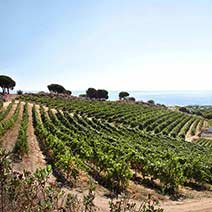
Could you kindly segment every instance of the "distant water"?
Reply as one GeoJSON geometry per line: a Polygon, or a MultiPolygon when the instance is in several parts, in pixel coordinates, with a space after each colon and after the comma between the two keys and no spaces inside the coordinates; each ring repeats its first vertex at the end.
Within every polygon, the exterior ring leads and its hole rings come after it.
{"type": "MultiPolygon", "coordinates": [[[[157,103],[168,105],[182,105],[180,106],[187,105],[212,105],[212,91],[128,91],[130,94],[130,96],[135,97],[137,101],[138,100],[147,101],[151,99],[155,101],[157,103]]],[[[112,100],[117,100],[118,98],[119,91],[109,91],[109,99],[112,100]]],[[[73,95],[79,96],[77,95],[81,94],[86,92],[85,91],[73,91],[73,95]]]]}

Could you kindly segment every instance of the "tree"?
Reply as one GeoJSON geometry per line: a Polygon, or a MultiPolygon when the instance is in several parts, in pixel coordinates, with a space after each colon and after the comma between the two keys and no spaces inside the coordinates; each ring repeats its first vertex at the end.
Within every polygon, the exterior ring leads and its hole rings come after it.
{"type": "Polygon", "coordinates": [[[20,95],[24,94],[23,93],[23,91],[21,90],[17,90],[17,94],[20,95]]]}
{"type": "Polygon", "coordinates": [[[186,113],[190,113],[190,111],[185,107],[181,107],[180,106],[179,111],[186,113]]]}
{"type": "Polygon", "coordinates": [[[57,84],[51,84],[47,86],[49,91],[51,92],[60,93],[66,93],[66,89],[61,85],[57,84]]]}
{"type": "Polygon", "coordinates": [[[69,90],[67,90],[64,92],[68,95],[71,95],[73,93],[69,90]]]}
{"type": "Polygon", "coordinates": [[[103,89],[98,89],[96,92],[96,97],[99,99],[108,99],[108,91],[103,89]]]}
{"type": "Polygon", "coordinates": [[[147,102],[150,104],[154,105],[155,104],[154,100],[148,100],[147,102]]]}
{"type": "Polygon", "coordinates": [[[125,98],[129,96],[129,93],[124,91],[123,91],[119,93],[119,99],[121,99],[125,98]]]}
{"type": "Polygon", "coordinates": [[[13,90],[16,84],[16,83],[13,79],[8,76],[2,75],[0,75],[0,86],[2,89],[4,95],[7,90],[8,95],[9,93],[9,89],[13,90]]]}
{"type": "Polygon", "coordinates": [[[86,92],[86,96],[89,98],[94,99],[92,98],[97,98],[97,90],[94,88],[88,88],[88,90],[86,92]]]}
{"type": "Polygon", "coordinates": [[[88,90],[86,92],[86,96],[91,99],[106,99],[110,98],[108,96],[108,91],[104,90],[105,89],[100,89],[96,90],[95,88],[88,88],[88,90]]]}

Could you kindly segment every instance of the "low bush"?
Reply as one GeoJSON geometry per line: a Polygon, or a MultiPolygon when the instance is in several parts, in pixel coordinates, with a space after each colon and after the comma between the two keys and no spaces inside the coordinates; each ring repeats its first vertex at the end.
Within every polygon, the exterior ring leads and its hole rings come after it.
{"type": "MultiPolygon", "coordinates": [[[[48,166],[44,169],[39,169],[33,174],[25,171],[21,173],[13,171],[11,167],[10,154],[5,152],[4,150],[0,149],[0,211],[3,212],[33,212],[38,211],[53,212],[57,211],[62,212],[93,212],[98,210],[94,203],[95,195],[95,184],[91,181],[90,181],[88,193],[81,198],[79,198],[75,195],[65,192],[56,182],[52,182],[48,179],[52,171],[50,166],[48,166]]],[[[149,197],[138,208],[135,203],[130,203],[128,197],[124,196],[116,200],[112,200],[109,202],[110,212],[163,212],[163,209],[159,208],[158,202],[149,197]]]]}

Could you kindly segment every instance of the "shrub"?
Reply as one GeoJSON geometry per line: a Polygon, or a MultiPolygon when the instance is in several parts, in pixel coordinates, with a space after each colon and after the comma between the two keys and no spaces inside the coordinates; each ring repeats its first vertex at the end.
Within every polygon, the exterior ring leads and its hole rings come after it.
{"type": "Polygon", "coordinates": [[[22,95],[23,93],[23,91],[22,90],[18,90],[17,93],[18,95],[22,95]]]}
{"type": "Polygon", "coordinates": [[[186,113],[190,113],[190,111],[185,107],[181,107],[180,106],[179,111],[186,113]]]}
{"type": "Polygon", "coordinates": [[[92,99],[95,98],[96,98],[96,92],[97,92],[95,88],[88,88],[87,92],[86,90],[86,95],[87,97],[92,99]]]}
{"type": "Polygon", "coordinates": [[[66,89],[61,85],[57,84],[51,84],[47,86],[47,87],[50,92],[61,93],[66,93],[66,89]]]}
{"type": "Polygon", "coordinates": [[[130,101],[135,102],[137,100],[133,97],[127,97],[129,98],[125,98],[130,101]]]}
{"type": "Polygon", "coordinates": [[[124,91],[123,91],[119,93],[119,99],[121,99],[125,98],[129,96],[129,93],[124,91]]]}
{"type": "Polygon", "coordinates": [[[51,167],[47,165],[47,168],[38,170],[33,174],[25,171],[22,173],[12,171],[11,167],[11,163],[9,159],[9,155],[4,151],[0,149],[0,208],[2,212],[5,211],[13,212],[14,211],[19,212],[30,211],[28,212],[38,211],[42,211],[51,212],[55,211],[74,212],[82,212],[86,211],[93,212],[95,211],[95,206],[93,202],[95,196],[94,191],[95,187],[90,185],[88,194],[83,197],[83,200],[78,199],[76,195],[69,194],[65,194],[61,189],[58,184],[53,182],[49,182],[49,178],[51,171],[51,167]]]}
{"type": "Polygon", "coordinates": [[[159,207],[159,203],[158,201],[153,199],[149,194],[148,197],[148,198],[142,202],[138,208],[135,203],[130,202],[128,197],[124,194],[123,194],[120,199],[121,200],[111,201],[109,202],[110,208],[110,212],[161,212],[165,211],[163,209],[159,207]]]}

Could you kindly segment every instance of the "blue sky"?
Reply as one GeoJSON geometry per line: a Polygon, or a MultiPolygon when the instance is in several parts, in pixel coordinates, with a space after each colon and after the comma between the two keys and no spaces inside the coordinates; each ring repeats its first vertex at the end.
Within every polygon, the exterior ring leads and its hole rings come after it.
{"type": "Polygon", "coordinates": [[[50,83],[59,83],[71,90],[83,90],[89,87],[104,88],[111,90],[211,90],[212,64],[212,0],[150,0],[146,1],[142,0],[24,0],[0,0],[0,73],[12,76],[17,82],[17,89],[30,90],[46,90],[46,85],[50,83]]]}

